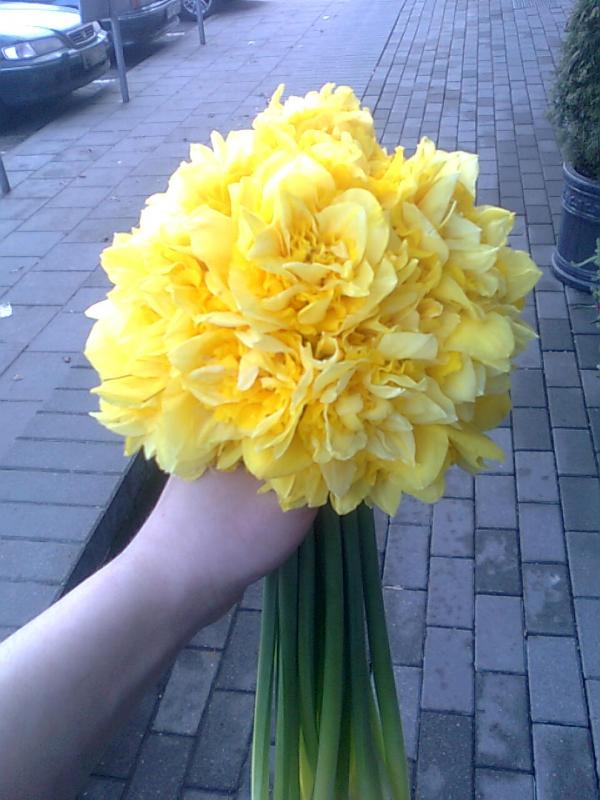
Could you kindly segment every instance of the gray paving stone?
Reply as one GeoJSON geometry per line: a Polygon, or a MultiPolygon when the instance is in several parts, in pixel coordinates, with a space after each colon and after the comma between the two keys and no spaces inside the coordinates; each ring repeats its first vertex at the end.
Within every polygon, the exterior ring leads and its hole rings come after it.
{"type": "Polygon", "coordinates": [[[30,581],[12,582],[0,579],[0,625],[10,627],[23,625],[40,613],[57,598],[57,587],[55,586],[30,581]]]}
{"type": "MultiPolygon", "coordinates": [[[[41,258],[36,266],[34,271],[60,271],[69,270],[85,272],[91,272],[99,263],[99,256],[106,243],[67,243],[63,242],[53,247],[46,255],[41,258]]],[[[90,187],[86,191],[95,192],[94,187],[90,187]]]]}
{"type": "Polygon", "coordinates": [[[428,626],[425,647],[422,698],[421,704],[423,709],[460,712],[472,715],[474,706],[473,689],[473,654],[472,635],[470,631],[428,626]]]}
{"type": "Polygon", "coordinates": [[[600,537],[599,533],[583,532],[567,532],[567,545],[569,556],[569,565],[574,596],[586,596],[600,598],[600,537]]]}
{"type": "Polygon", "coordinates": [[[160,732],[194,736],[198,728],[219,663],[220,653],[216,651],[185,649],[178,656],[161,700],[153,725],[153,729],[160,732]]]}
{"type": "Polygon", "coordinates": [[[519,567],[519,556],[516,531],[490,530],[481,529],[477,531],[475,536],[476,558],[475,587],[477,593],[517,595],[521,594],[521,581],[519,567]]]}
{"type": "Polygon", "coordinates": [[[525,676],[488,673],[481,673],[476,675],[476,748],[475,759],[477,765],[527,771],[532,770],[532,758],[530,742],[527,682],[525,676]]]}
{"type": "Polygon", "coordinates": [[[35,416],[22,434],[23,438],[35,440],[48,440],[86,442],[118,442],[122,444],[121,438],[102,426],[93,418],[84,414],[54,413],[47,413],[42,410],[35,416]]]}
{"type": "Polygon", "coordinates": [[[79,796],[81,800],[121,800],[125,789],[125,783],[121,781],[92,777],[83,793],[79,796]]]}
{"type": "Polygon", "coordinates": [[[588,477],[561,477],[559,481],[565,526],[567,530],[593,531],[597,533],[600,529],[599,523],[600,517],[600,482],[598,478],[588,477]]]}
{"type": "Polygon", "coordinates": [[[0,400],[46,401],[54,389],[58,385],[69,370],[69,364],[64,361],[61,354],[48,354],[24,352],[11,364],[9,369],[0,377],[0,400]]]}
{"type": "Polygon", "coordinates": [[[560,506],[540,503],[519,503],[519,521],[521,556],[524,561],[566,561],[566,556],[564,543],[563,524],[560,506]]]}
{"type": "Polygon", "coordinates": [[[90,280],[85,277],[84,285],[79,289],[75,293],[65,306],[64,311],[85,311],[94,304],[104,299],[106,295],[106,287],[94,287],[86,285],[90,280]]]}
{"type": "MultiPolygon", "coordinates": [[[[112,240],[116,231],[128,231],[137,225],[138,218],[133,216],[128,218],[124,217],[116,218],[87,218],[83,220],[70,231],[65,237],[64,242],[102,242],[108,245],[112,240]]],[[[89,175],[87,181],[89,186],[89,175]]],[[[105,171],[100,171],[104,175],[105,171]]]]}
{"type": "Polygon", "coordinates": [[[224,652],[216,684],[219,688],[250,691],[254,690],[256,682],[256,668],[260,628],[260,615],[257,611],[245,610],[240,610],[235,617],[230,637],[224,652]]]}
{"type": "Polygon", "coordinates": [[[445,498],[464,498],[473,499],[474,495],[474,480],[471,475],[458,467],[454,466],[448,470],[446,474],[445,498]]]}
{"type": "Polygon", "coordinates": [[[88,209],[84,208],[78,208],[72,207],[66,215],[64,209],[52,208],[40,208],[28,219],[20,225],[19,231],[59,231],[66,232],[72,229],[88,213],[88,209]]]}
{"type": "Polygon", "coordinates": [[[589,432],[585,430],[555,428],[553,432],[557,465],[559,475],[585,475],[592,476],[597,474],[596,462],[589,432]]]}
{"type": "MultiPolygon", "coordinates": [[[[573,350],[573,342],[569,319],[550,319],[540,318],[539,325],[539,331],[541,338],[542,351],[557,351],[573,350]]],[[[559,294],[554,292],[546,292],[543,294],[559,294]]]]}
{"type": "Polygon", "coordinates": [[[27,198],[17,197],[13,194],[2,198],[2,203],[0,207],[0,219],[20,219],[24,220],[28,218],[43,206],[46,202],[46,198],[27,198]]]}
{"type": "Polygon", "coordinates": [[[396,514],[391,520],[392,523],[396,523],[420,525],[430,525],[432,516],[432,506],[422,502],[408,495],[404,495],[396,514]]]}
{"type": "Polygon", "coordinates": [[[99,509],[82,507],[42,505],[27,503],[0,503],[0,536],[13,538],[55,540],[82,542],[86,540],[99,518],[99,509]]]}
{"type": "Polygon", "coordinates": [[[201,791],[191,790],[183,792],[183,800],[233,800],[234,796],[230,794],[224,795],[220,792],[218,795],[211,792],[209,793],[201,791]]]}
{"type": "Polygon", "coordinates": [[[24,275],[11,289],[7,296],[8,300],[14,304],[39,305],[45,306],[54,305],[64,305],[79,287],[85,278],[85,274],[77,272],[30,273],[24,275]]]}
{"type": "Polygon", "coordinates": [[[533,725],[534,758],[536,765],[536,782],[537,800],[563,800],[569,796],[579,800],[595,800],[597,796],[597,785],[594,773],[593,758],[589,731],[584,728],[569,727],[552,725],[533,725]],[[569,764],[569,769],[564,769],[565,764],[569,764]]]}
{"type": "Polygon", "coordinates": [[[475,780],[475,800],[534,800],[534,781],[532,775],[502,770],[500,771],[488,769],[477,769],[475,780]]]}
{"type": "Polygon", "coordinates": [[[524,351],[518,355],[514,362],[518,368],[540,369],[542,366],[542,361],[541,350],[538,341],[530,341],[530,342],[525,351],[524,351]]]}
{"type": "MultiPolygon", "coordinates": [[[[262,610],[263,581],[261,580],[249,586],[246,590],[240,602],[240,608],[258,611],[262,610]]],[[[376,535],[379,535],[377,529],[377,517],[376,520],[376,535]]]]}
{"type": "Polygon", "coordinates": [[[473,792],[472,742],[473,734],[473,720],[469,717],[423,711],[422,716],[419,744],[419,759],[417,768],[415,800],[463,800],[472,796],[473,792]]]}
{"type": "Polygon", "coordinates": [[[43,256],[51,250],[63,238],[63,233],[54,231],[24,232],[14,231],[3,238],[2,245],[2,253],[6,256],[43,256]]]}
{"type": "Polygon", "coordinates": [[[97,774],[114,778],[125,779],[131,776],[144,737],[154,711],[157,700],[157,690],[154,688],[147,692],[128,717],[109,743],[95,769],[97,774]]]}
{"type": "Polygon", "coordinates": [[[18,628],[15,626],[0,626],[0,642],[4,641],[15,632],[18,628]]]}
{"type": "Polygon", "coordinates": [[[531,711],[532,721],[577,725],[587,725],[587,715],[575,639],[564,637],[556,637],[530,636],[527,641],[531,711]]]}
{"type": "Polygon", "coordinates": [[[558,488],[553,454],[549,452],[518,451],[516,455],[516,475],[517,489],[519,501],[532,502],[558,502],[558,488]]]}
{"type": "Polygon", "coordinates": [[[574,602],[579,641],[584,674],[588,678],[600,678],[600,627],[598,623],[600,612],[600,600],[593,598],[576,598],[574,602]]]}
{"type": "Polygon", "coordinates": [[[512,413],[515,450],[552,450],[552,443],[548,414],[545,408],[515,408],[512,413]]]}
{"type": "Polygon", "coordinates": [[[600,407],[600,374],[598,369],[584,369],[580,372],[585,400],[588,407],[600,407]]]}
{"type": "Polygon", "coordinates": [[[587,427],[587,419],[582,390],[578,388],[548,388],[548,397],[551,420],[553,427],[578,428],[583,428],[587,427]]]}
{"type": "Polygon", "coordinates": [[[597,369],[600,362],[600,335],[578,335],[574,337],[575,347],[580,368],[592,370],[597,369]]]}
{"type": "Polygon", "coordinates": [[[525,614],[526,626],[528,633],[563,635],[574,635],[574,624],[570,594],[570,588],[568,574],[565,566],[561,564],[523,564],[523,571],[525,614]]]}
{"type": "Polygon", "coordinates": [[[110,280],[104,271],[99,267],[94,267],[93,269],[86,272],[87,276],[82,288],[100,288],[104,290],[102,293],[103,298],[112,287],[110,280]]]}
{"type": "Polygon", "coordinates": [[[569,310],[573,333],[582,333],[586,334],[595,333],[595,313],[594,306],[590,301],[589,295],[585,295],[582,303],[580,300],[581,296],[578,292],[579,297],[574,298],[569,310]]]}
{"type": "Polygon", "coordinates": [[[518,597],[483,595],[477,594],[475,602],[475,661],[477,670],[484,670],[520,673],[525,673],[524,636],[522,600],[518,597]]]}
{"type": "Polygon", "coordinates": [[[26,470],[16,470],[0,469],[0,501],[17,502],[27,502],[89,506],[105,506],[115,490],[115,477],[108,475],[92,475],[84,473],[70,473],[66,480],[66,473],[26,470]]]}
{"type": "Polygon", "coordinates": [[[383,578],[384,585],[400,588],[427,589],[428,558],[429,554],[429,528],[421,526],[403,525],[390,524],[386,551],[383,578]]]}
{"type": "MultiPolygon", "coordinates": [[[[78,544],[71,544],[42,541],[26,541],[22,539],[13,539],[9,540],[0,538],[0,579],[5,578],[32,581],[38,581],[58,584],[64,582],[73,569],[80,555],[80,548],[78,544]]],[[[45,532],[39,531],[40,536],[45,532]]]]}
{"type": "Polygon", "coordinates": [[[230,611],[218,621],[200,630],[193,638],[190,642],[190,646],[206,648],[212,650],[220,650],[224,648],[230,630],[233,617],[233,611],[230,611]]]}
{"type": "Polygon", "coordinates": [[[394,671],[396,688],[401,711],[403,732],[407,757],[413,760],[417,759],[417,750],[419,723],[420,700],[422,676],[422,670],[415,667],[409,667],[395,666],[394,671]]]}
{"type": "Polygon", "coordinates": [[[189,772],[189,783],[200,788],[228,792],[237,789],[240,773],[243,765],[251,735],[253,714],[253,695],[236,692],[216,691],[212,698],[202,723],[198,746],[193,758],[189,772]]]}
{"type": "Polygon", "coordinates": [[[126,800],[163,800],[168,797],[175,797],[185,771],[192,745],[192,741],[189,737],[175,736],[169,736],[161,734],[150,734],[143,744],[138,763],[129,788],[125,796],[126,800]]]}
{"type": "Polygon", "coordinates": [[[78,208],[84,207],[91,208],[101,204],[110,191],[110,187],[78,187],[74,188],[69,186],[63,189],[52,197],[47,204],[49,208],[65,208],[69,209],[73,207],[78,208]]]}
{"type": "Polygon", "coordinates": [[[596,452],[600,452],[600,409],[596,408],[588,409],[590,421],[590,426],[596,452]]]}
{"type": "Polygon", "coordinates": [[[21,468],[54,469],[68,467],[69,471],[102,472],[112,472],[120,475],[125,469],[129,459],[124,458],[122,445],[115,442],[63,442],[22,439],[17,441],[0,458],[0,465],[4,467],[21,468]]]}
{"type": "Polygon", "coordinates": [[[33,352],[37,351],[50,352],[78,352],[83,349],[93,321],[80,313],[72,312],[61,312],[45,326],[44,330],[30,342],[29,349],[33,352]]]}
{"type": "Polygon", "coordinates": [[[53,393],[44,406],[44,411],[47,413],[57,412],[62,413],[71,413],[88,414],[98,409],[98,398],[90,393],[89,389],[73,389],[57,388],[53,393]]]}
{"type": "Polygon", "coordinates": [[[433,523],[431,549],[432,555],[449,556],[473,556],[474,509],[472,501],[452,498],[444,498],[433,506],[433,523]]]}
{"type": "Polygon", "coordinates": [[[77,363],[77,358],[70,361],[71,367],[63,383],[64,385],[58,388],[62,391],[67,391],[73,389],[84,389],[89,390],[98,384],[98,374],[89,365],[83,354],[79,354],[82,363],[77,363]]]}
{"type": "Polygon", "coordinates": [[[596,769],[600,774],[600,684],[600,680],[586,680],[586,690],[590,715],[591,730],[594,746],[594,750],[596,754],[596,769]]]}
{"type": "MultiPolygon", "coordinates": [[[[2,335],[3,341],[8,343],[28,345],[31,339],[37,335],[52,319],[57,314],[57,307],[47,305],[14,305],[12,317],[3,318],[2,335]]],[[[25,354],[13,365],[18,369],[26,359],[25,354]]],[[[2,383],[6,382],[3,377],[2,383]]]]}
{"type": "Polygon", "coordinates": [[[0,456],[10,448],[14,440],[23,432],[37,412],[43,405],[42,401],[3,400],[1,404],[3,412],[11,422],[10,426],[7,425],[0,427],[0,456]]]}
{"type": "Polygon", "coordinates": [[[558,351],[552,352],[545,352],[543,357],[545,378],[547,386],[552,387],[578,387],[580,382],[577,368],[577,364],[573,352],[569,351],[562,352],[558,351]]]}
{"type": "Polygon", "coordinates": [[[486,528],[516,528],[516,511],[515,482],[512,476],[500,476],[478,475],[475,480],[476,512],[476,519],[477,527],[486,528]]]}
{"type": "Polygon", "coordinates": [[[432,557],[430,561],[428,601],[427,606],[427,625],[466,628],[472,628],[474,623],[473,592],[474,574],[472,560],[463,558],[432,557]]]}
{"type": "Polygon", "coordinates": [[[498,428],[488,433],[488,436],[500,447],[504,454],[504,459],[501,461],[491,461],[486,472],[492,474],[505,474],[514,475],[514,459],[511,428],[498,428]]]}
{"type": "Polygon", "coordinates": [[[384,588],[384,600],[393,665],[418,666],[422,665],[425,630],[425,615],[426,593],[421,591],[384,588]]]}
{"type": "Polygon", "coordinates": [[[553,292],[539,291],[535,293],[538,312],[540,317],[554,320],[557,319],[568,319],[568,310],[563,292],[553,292]]]}

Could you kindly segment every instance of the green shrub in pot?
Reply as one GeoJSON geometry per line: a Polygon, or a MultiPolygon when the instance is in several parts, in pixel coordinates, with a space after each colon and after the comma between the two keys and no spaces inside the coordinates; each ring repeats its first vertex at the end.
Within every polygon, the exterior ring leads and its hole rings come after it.
{"type": "Polygon", "coordinates": [[[584,291],[592,291],[595,275],[589,258],[594,254],[597,239],[600,234],[600,0],[577,0],[573,8],[567,29],[551,101],[550,116],[565,158],[564,172],[566,184],[563,196],[563,206],[559,241],[552,260],[553,271],[560,280],[584,291]]]}

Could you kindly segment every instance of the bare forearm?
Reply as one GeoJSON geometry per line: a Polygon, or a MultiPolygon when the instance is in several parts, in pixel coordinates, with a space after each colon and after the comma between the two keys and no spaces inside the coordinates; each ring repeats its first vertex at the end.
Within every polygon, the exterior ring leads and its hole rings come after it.
{"type": "Polygon", "coordinates": [[[209,603],[198,605],[196,613],[189,613],[183,594],[135,550],[126,552],[7,641],[0,650],[0,796],[5,800],[30,800],[34,798],[65,800],[72,797],[93,765],[110,734],[147,687],[165,668],[178,650],[214,610],[209,603]]]}
{"type": "Polygon", "coordinates": [[[68,800],[75,794],[104,744],[141,694],[199,628],[217,619],[234,603],[248,584],[275,568],[298,546],[315,514],[306,508],[283,514],[272,493],[257,495],[258,482],[241,470],[231,473],[208,473],[191,484],[172,477],[149,519],[124,553],[0,646],[0,799],[5,800],[68,800]]]}

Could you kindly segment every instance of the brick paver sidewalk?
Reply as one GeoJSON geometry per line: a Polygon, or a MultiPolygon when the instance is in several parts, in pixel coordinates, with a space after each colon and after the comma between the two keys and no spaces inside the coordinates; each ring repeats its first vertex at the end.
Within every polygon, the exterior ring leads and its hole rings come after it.
{"type": "MultiPolygon", "coordinates": [[[[405,500],[395,520],[379,519],[387,540],[384,579],[393,649],[417,800],[592,800],[597,797],[600,754],[600,559],[600,380],[596,371],[599,343],[589,297],[563,288],[547,270],[560,212],[561,159],[544,111],[569,3],[561,0],[235,0],[207,25],[209,47],[199,50],[194,31],[172,42],[129,74],[134,102],[122,108],[114,88],[105,88],[13,150],[4,160],[16,188],[0,205],[0,301],[13,303],[13,317],[0,320],[0,537],[0,632],[7,635],[97,564],[129,509],[144,472],[138,463],[128,472],[117,440],[86,417],[94,376],[79,355],[88,324],[80,312],[107,290],[96,259],[113,231],[134,225],[146,195],[160,190],[193,141],[205,141],[210,130],[245,126],[280,81],[299,93],[329,80],[351,84],[373,110],[384,144],[412,146],[425,133],[445,147],[477,150],[481,157],[480,201],[504,204],[518,213],[514,243],[530,249],[545,273],[526,312],[541,337],[522,358],[514,382],[512,419],[495,436],[509,454],[503,467],[475,479],[453,472],[445,499],[433,508],[405,500]]],[[[246,798],[260,591],[255,586],[229,617],[198,635],[106,752],[84,796],[89,800],[206,800],[246,798]]]]}

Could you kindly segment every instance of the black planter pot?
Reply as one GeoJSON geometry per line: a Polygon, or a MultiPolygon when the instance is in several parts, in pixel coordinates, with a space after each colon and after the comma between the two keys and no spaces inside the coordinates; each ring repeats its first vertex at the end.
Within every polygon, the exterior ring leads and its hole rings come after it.
{"type": "Polygon", "coordinates": [[[552,256],[552,271],[559,280],[582,291],[590,292],[599,285],[595,279],[598,268],[593,262],[581,265],[595,254],[597,240],[600,236],[600,181],[591,180],[580,174],[571,166],[564,164],[563,169],[565,185],[562,197],[562,215],[557,246],[552,256]]]}

